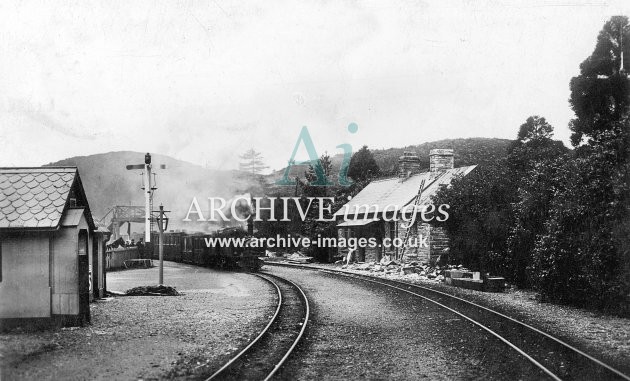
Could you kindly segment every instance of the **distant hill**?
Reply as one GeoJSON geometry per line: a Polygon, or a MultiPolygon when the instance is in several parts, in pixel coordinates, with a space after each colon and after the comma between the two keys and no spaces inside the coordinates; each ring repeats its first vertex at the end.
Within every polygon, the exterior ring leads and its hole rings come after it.
{"type": "MultiPolygon", "coordinates": [[[[182,222],[189,208],[192,198],[196,196],[202,209],[207,210],[207,197],[223,197],[227,198],[253,190],[249,180],[237,171],[226,171],[214,170],[166,156],[154,154],[152,160],[157,177],[157,188],[154,198],[154,208],[163,203],[166,209],[171,211],[170,216],[169,229],[208,230],[208,224],[198,225],[182,222]],[[159,164],[165,164],[167,169],[159,169],[159,164]]],[[[94,216],[98,220],[108,212],[110,208],[116,205],[144,205],[141,170],[126,170],[126,164],[144,164],[144,153],[127,151],[122,151],[84,156],[74,157],[47,164],[49,166],[77,166],[94,216]]],[[[134,228],[143,231],[141,227],[134,228]]]]}
{"type": "Polygon", "coordinates": [[[404,151],[414,151],[419,157],[423,168],[429,169],[429,153],[431,149],[453,149],[454,153],[454,157],[455,167],[483,164],[495,161],[506,156],[508,148],[513,141],[508,139],[488,138],[458,138],[456,139],[447,139],[399,148],[393,148],[382,150],[372,150],[376,161],[381,171],[387,173],[394,172],[397,168],[398,158],[402,155],[404,151]]]}
{"type": "MultiPolygon", "coordinates": [[[[489,163],[506,156],[508,147],[513,141],[508,139],[486,138],[459,138],[457,139],[447,139],[399,148],[379,149],[370,149],[381,171],[384,175],[396,173],[399,157],[406,151],[413,151],[420,157],[422,168],[429,169],[429,152],[431,149],[444,148],[449,148],[454,150],[455,167],[489,163]]],[[[289,177],[294,179],[297,176],[304,180],[304,173],[308,168],[308,164],[292,166],[289,177]]],[[[336,178],[343,159],[343,155],[339,154],[332,157],[333,168],[332,175],[336,178]]],[[[268,176],[270,182],[280,179],[283,175],[285,169],[281,169],[268,176]]],[[[358,150],[361,147],[353,147],[358,150]]]]}

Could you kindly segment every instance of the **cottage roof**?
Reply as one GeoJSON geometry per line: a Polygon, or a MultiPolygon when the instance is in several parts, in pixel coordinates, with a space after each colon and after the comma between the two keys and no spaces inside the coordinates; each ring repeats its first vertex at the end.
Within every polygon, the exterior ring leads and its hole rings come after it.
{"type": "Polygon", "coordinates": [[[369,184],[347,203],[335,213],[335,217],[342,217],[348,209],[348,216],[352,216],[358,212],[365,213],[366,209],[365,205],[372,207],[378,207],[378,211],[382,212],[386,206],[388,211],[396,211],[401,209],[413,201],[417,195],[421,183],[424,178],[425,182],[419,205],[420,207],[430,203],[431,199],[438,191],[441,185],[449,185],[455,176],[461,176],[466,175],[477,166],[467,166],[447,170],[439,173],[431,172],[426,172],[414,175],[404,179],[394,178],[373,181],[369,184]]]}
{"type": "Polygon", "coordinates": [[[54,229],[58,228],[69,204],[69,197],[72,190],[80,201],[80,206],[86,209],[86,219],[91,229],[95,228],[84,191],[76,167],[37,167],[33,168],[0,168],[0,229],[7,230],[30,229],[54,229]]]}

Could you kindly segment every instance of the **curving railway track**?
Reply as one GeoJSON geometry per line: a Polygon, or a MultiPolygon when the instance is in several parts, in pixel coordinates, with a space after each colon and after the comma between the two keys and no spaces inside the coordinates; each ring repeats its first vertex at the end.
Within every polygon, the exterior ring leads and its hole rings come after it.
{"type": "Polygon", "coordinates": [[[268,380],[275,376],[286,361],[291,355],[302,338],[306,329],[310,316],[310,308],[308,299],[302,289],[292,281],[270,274],[253,274],[269,282],[277,291],[277,305],[274,313],[268,323],[258,335],[244,348],[205,380],[268,380]]]}
{"type": "Polygon", "coordinates": [[[447,293],[420,285],[362,275],[343,271],[322,269],[318,267],[289,264],[279,264],[273,263],[273,265],[302,268],[313,270],[317,270],[338,276],[349,277],[360,280],[408,294],[447,310],[451,313],[480,328],[503,343],[506,347],[522,356],[545,374],[549,379],[558,380],[625,380],[630,381],[630,377],[619,370],[562,340],[531,325],[492,309],[447,293]]]}

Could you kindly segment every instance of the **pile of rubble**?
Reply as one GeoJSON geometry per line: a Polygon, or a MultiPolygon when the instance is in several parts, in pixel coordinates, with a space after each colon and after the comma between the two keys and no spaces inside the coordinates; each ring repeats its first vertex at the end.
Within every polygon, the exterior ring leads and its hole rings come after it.
{"type": "Polygon", "coordinates": [[[312,263],[313,261],[313,257],[311,257],[304,255],[300,252],[297,252],[290,255],[286,256],[285,255],[285,259],[290,262],[297,263],[312,263]]]}
{"type": "Polygon", "coordinates": [[[267,258],[278,259],[283,259],[289,262],[298,264],[311,263],[314,261],[313,257],[307,256],[303,254],[299,251],[289,254],[290,253],[278,253],[267,250],[266,255],[267,258]]]}
{"type": "Polygon", "coordinates": [[[157,285],[153,286],[141,286],[132,288],[126,291],[124,295],[131,296],[177,296],[181,294],[173,287],[162,285],[157,285]]]}
{"type": "MultiPolygon", "coordinates": [[[[389,275],[412,279],[429,280],[440,282],[444,281],[445,277],[445,271],[453,269],[465,270],[462,265],[456,266],[450,265],[446,266],[432,265],[424,263],[414,262],[405,263],[392,260],[385,259],[378,262],[372,262],[344,264],[341,267],[342,269],[369,272],[375,275],[389,275]]],[[[343,262],[338,260],[337,264],[342,264],[343,262]]]]}

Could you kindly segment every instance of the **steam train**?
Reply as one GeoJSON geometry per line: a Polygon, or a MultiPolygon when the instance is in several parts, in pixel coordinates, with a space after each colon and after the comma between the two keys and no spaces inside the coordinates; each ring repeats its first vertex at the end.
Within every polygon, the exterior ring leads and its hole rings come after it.
{"type": "MultiPolygon", "coordinates": [[[[231,227],[222,229],[212,233],[163,232],[163,256],[164,260],[193,264],[200,266],[231,270],[258,271],[263,264],[259,257],[265,255],[265,248],[248,247],[253,237],[242,228],[231,227]],[[212,242],[212,238],[219,239],[223,238],[227,240],[231,238],[242,241],[243,245],[238,245],[232,240],[226,244],[221,245],[216,242],[212,242]]],[[[152,253],[151,259],[159,259],[159,236],[158,232],[151,232],[151,241],[153,248],[148,251],[152,253]]]]}

